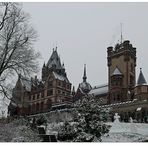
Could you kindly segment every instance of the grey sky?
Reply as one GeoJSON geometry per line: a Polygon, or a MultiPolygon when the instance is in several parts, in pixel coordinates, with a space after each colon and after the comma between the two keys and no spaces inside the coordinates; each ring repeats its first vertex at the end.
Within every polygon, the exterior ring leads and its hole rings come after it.
{"type": "MultiPolygon", "coordinates": [[[[148,80],[148,65],[147,67],[148,50],[148,3],[23,3],[23,9],[30,14],[31,18],[31,22],[34,27],[38,32],[39,37],[37,42],[35,44],[35,49],[41,52],[42,56],[42,60],[40,62],[40,66],[43,66],[44,60],[46,64],[52,52],[52,49],[57,41],[58,48],[58,52],[60,55],[62,61],[64,61],[67,74],[69,79],[77,88],[78,84],[82,81],[83,72],[83,68],[85,63],[87,64],[87,79],[93,87],[95,85],[107,83],[108,79],[107,63],[106,54],[107,56],[106,49],[109,45],[114,45],[120,38],[120,23],[123,22],[123,38],[130,40],[133,45],[137,48],[137,74],[139,74],[139,68],[142,67],[145,78],[148,80]]],[[[41,73],[41,69],[38,75],[38,77],[41,73]]]]}

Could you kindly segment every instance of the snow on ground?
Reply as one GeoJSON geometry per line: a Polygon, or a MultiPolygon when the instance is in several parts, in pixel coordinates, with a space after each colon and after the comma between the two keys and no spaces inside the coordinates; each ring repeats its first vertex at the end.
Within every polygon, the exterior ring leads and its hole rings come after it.
{"type": "Polygon", "coordinates": [[[36,130],[32,130],[30,126],[28,124],[27,126],[27,121],[23,119],[16,119],[9,122],[7,120],[3,119],[4,120],[0,120],[0,142],[40,142],[41,140],[38,136],[38,132],[36,130]]]}
{"type": "Polygon", "coordinates": [[[0,98],[0,118],[3,117],[5,117],[6,118],[8,114],[8,106],[10,102],[10,100],[6,99],[4,99],[0,98]]]}
{"type": "MultiPolygon", "coordinates": [[[[140,123],[116,123],[108,122],[107,125],[111,125],[111,127],[109,132],[110,133],[103,136],[102,137],[102,142],[135,142],[148,141],[148,124],[140,123]]],[[[48,124],[47,129],[47,134],[57,134],[57,132],[60,127],[63,123],[62,122],[60,123],[54,123],[48,124]]]]}
{"type": "Polygon", "coordinates": [[[107,124],[112,126],[110,130],[108,135],[104,136],[102,136],[102,141],[105,142],[133,142],[148,141],[148,124],[140,123],[107,123],[107,124]]]}

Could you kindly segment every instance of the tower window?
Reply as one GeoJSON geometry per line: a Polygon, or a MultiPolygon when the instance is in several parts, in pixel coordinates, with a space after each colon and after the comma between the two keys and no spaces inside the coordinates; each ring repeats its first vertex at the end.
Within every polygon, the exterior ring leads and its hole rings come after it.
{"type": "Polygon", "coordinates": [[[65,82],[63,82],[63,86],[65,89],[66,85],[65,82]]]}
{"type": "Polygon", "coordinates": [[[48,88],[52,87],[53,85],[52,86],[52,81],[49,81],[48,84],[48,88]]]}
{"type": "Polygon", "coordinates": [[[69,89],[70,88],[68,84],[67,85],[67,89],[69,89]]]}
{"type": "Polygon", "coordinates": [[[58,86],[61,86],[61,82],[58,82],[58,86]]]}

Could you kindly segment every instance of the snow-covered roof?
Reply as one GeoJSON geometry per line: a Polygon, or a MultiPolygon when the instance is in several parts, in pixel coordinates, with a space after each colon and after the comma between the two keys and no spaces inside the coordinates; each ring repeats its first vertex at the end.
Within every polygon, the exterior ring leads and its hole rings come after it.
{"type": "Polygon", "coordinates": [[[55,72],[53,72],[55,79],[57,79],[62,81],[66,80],[64,81],[69,82],[67,78],[68,77],[66,77],[62,75],[60,75],[55,72]]]}
{"type": "Polygon", "coordinates": [[[108,85],[106,84],[102,85],[96,86],[88,93],[91,94],[92,94],[96,96],[98,95],[107,94],[108,92],[108,85]]]}
{"type": "Polygon", "coordinates": [[[31,91],[31,81],[28,79],[23,77],[22,76],[20,80],[23,86],[25,86],[25,87],[27,91],[31,91]]]}
{"type": "Polygon", "coordinates": [[[145,79],[141,69],[140,68],[140,73],[138,78],[137,85],[146,85],[147,83],[145,79]]]}
{"type": "Polygon", "coordinates": [[[115,75],[122,75],[122,74],[118,68],[116,67],[113,73],[112,72],[112,76],[115,75]]]}
{"type": "Polygon", "coordinates": [[[143,108],[140,107],[138,107],[136,111],[139,111],[143,108]]]}
{"type": "Polygon", "coordinates": [[[60,62],[60,57],[58,56],[57,49],[55,50],[53,50],[53,52],[50,58],[47,63],[47,67],[50,68],[54,65],[55,65],[57,69],[62,69],[61,60],[60,62]]]}
{"type": "Polygon", "coordinates": [[[83,82],[79,84],[79,88],[83,93],[88,92],[90,91],[92,87],[91,86],[88,82],[83,82]]]}
{"type": "MultiPolygon", "coordinates": [[[[132,104],[136,101],[133,100],[132,101],[128,101],[122,102],[114,103],[107,105],[101,105],[100,108],[104,108],[109,107],[118,106],[128,104],[132,104]]],[[[139,111],[143,108],[141,107],[139,107],[138,106],[137,111],[139,111]]]]}

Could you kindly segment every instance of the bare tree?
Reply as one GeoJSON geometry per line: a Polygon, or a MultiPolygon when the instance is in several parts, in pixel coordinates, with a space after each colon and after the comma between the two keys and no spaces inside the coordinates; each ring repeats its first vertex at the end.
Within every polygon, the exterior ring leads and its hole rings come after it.
{"type": "Polygon", "coordinates": [[[8,87],[7,86],[8,79],[15,75],[20,73],[23,75],[29,75],[34,72],[37,72],[38,68],[37,58],[39,57],[39,53],[35,52],[33,48],[33,43],[36,39],[37,35],[36,32],[31,26],[29,22],[29,15],[23,12],[20,4],[18,3],[11,3],[5,2],[7,3],[0,3],[0,95],[2,95],[6,97],[9,97],[7,92],[8,87]]]}

